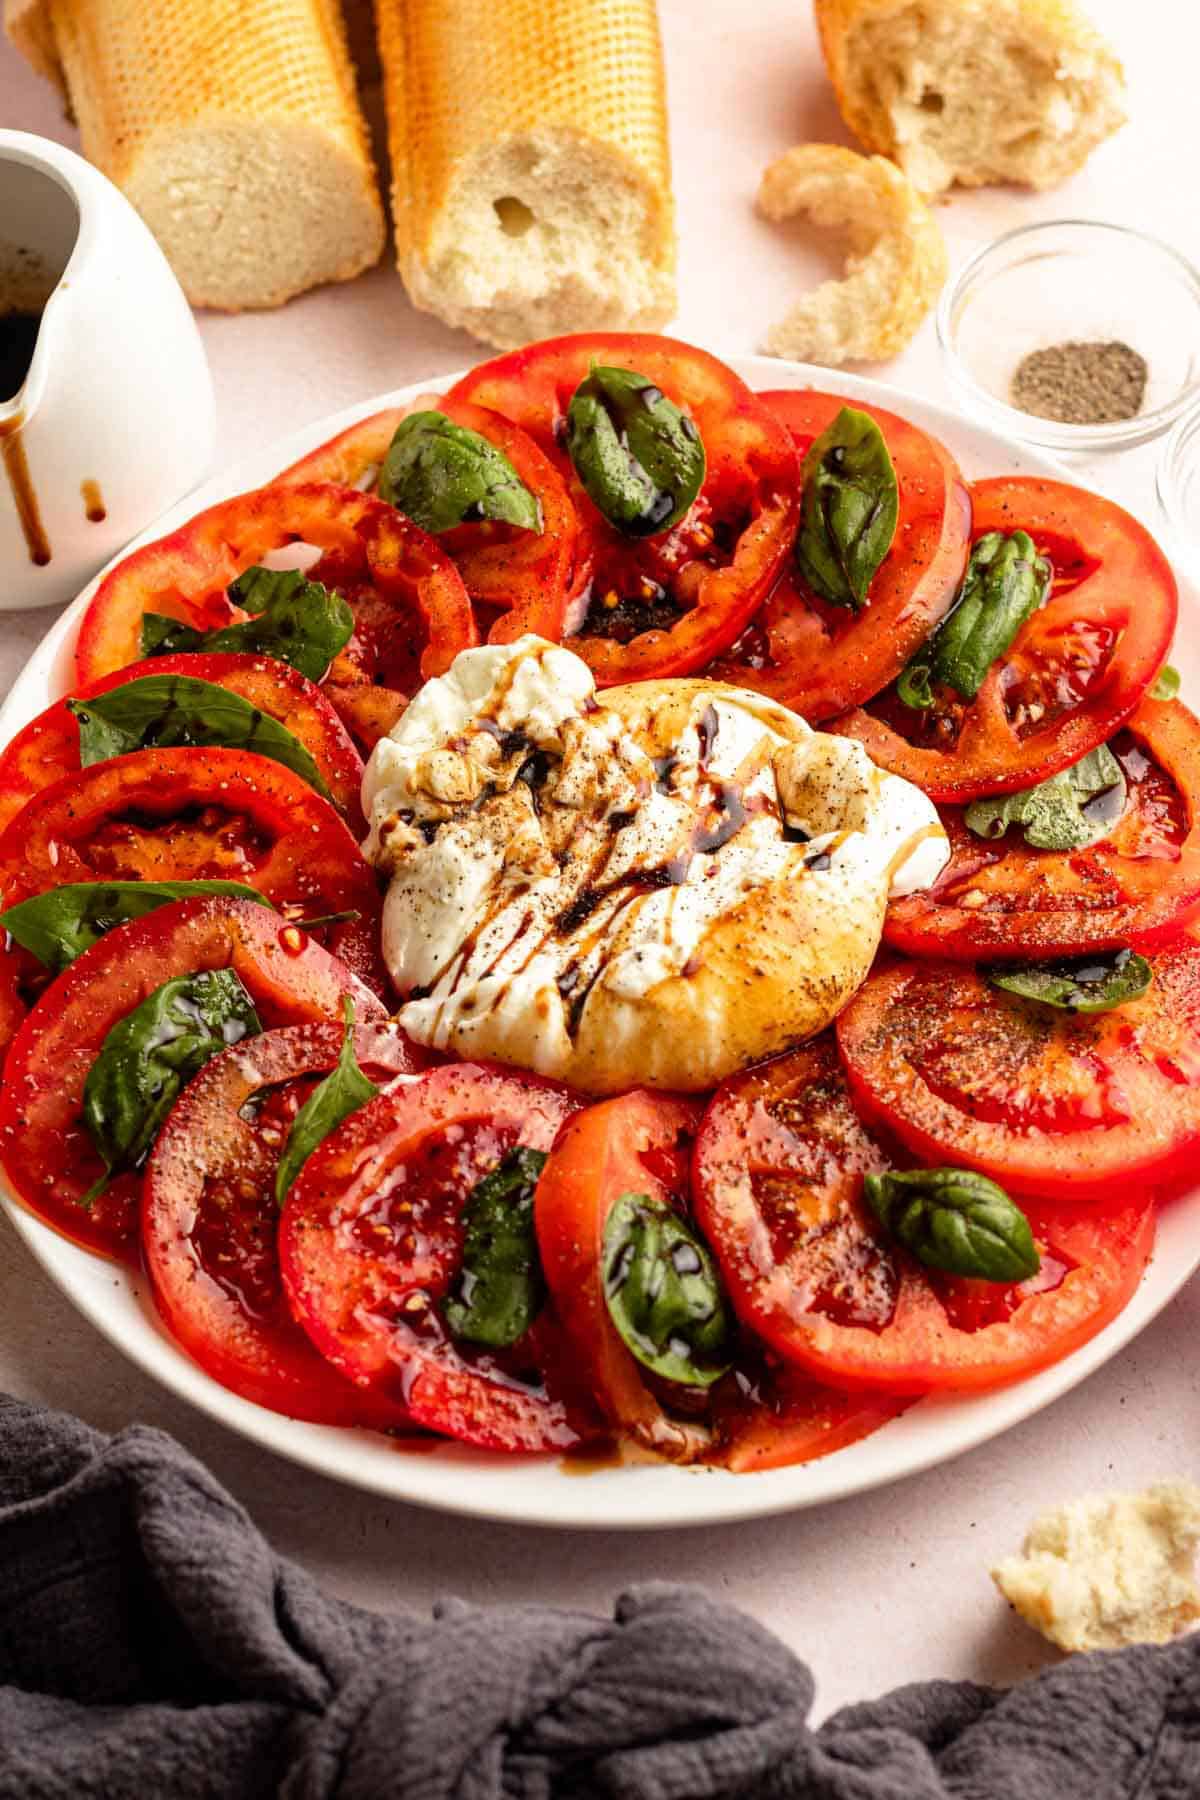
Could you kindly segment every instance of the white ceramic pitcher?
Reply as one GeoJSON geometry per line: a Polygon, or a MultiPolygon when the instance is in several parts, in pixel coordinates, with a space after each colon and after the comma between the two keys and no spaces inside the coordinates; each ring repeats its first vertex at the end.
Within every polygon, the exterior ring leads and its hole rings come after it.
{"type": "Polygon", "coordinates": [[[209,472],[215,424],[212,384],[199,334],[184,296],[157,244],[130,204],[100,172],[62,145],[26,133],[0,130],[0,311],[42,311],[36,343],[23,383],[11,397],[0,396],[0,610],[55,604],[71,599],[116,551],[209,472]]]}

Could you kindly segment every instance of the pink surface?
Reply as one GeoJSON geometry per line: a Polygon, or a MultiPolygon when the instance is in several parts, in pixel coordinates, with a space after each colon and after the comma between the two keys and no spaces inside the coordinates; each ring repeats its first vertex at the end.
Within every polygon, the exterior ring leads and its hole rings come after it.
{"type": "MultiPolygon", "coordinates": [[[[773,1627],[815,1666],[819,1712],[897,1681],[938,1674],[1007,1681],[1040,1664],[1050,1653],[1009,1614],[987,1580],[986,1565],[1015,1545],[1036,1508],[1068,1494],[1200,1471],[1194,1353],[1200,1327],[1200,1295],[1194,1285],[1115,1363],[1045,1413],[955,1464],[849,1503],[752,1525],[675,1534],[565,1536],[447,1520],[338,1489],[249,1447],[149,1383],[95,1335],[38,1271],[6,1222],[0,1219],[0,1388],[73,1409],[107,1430],[136,1417],[171,1430],[208,1460],[280,1546],[349,1598],[377,1606],[421,1605],[449,1590],[478,1601],[521,1598],[602,1608],[623,1583],[652,1577],[699,1580],[773,1627]]],[[[821,70],[807,9],[796,0],[662,0],[679,211],[681,311],[674,330],[716,349],[751,351],[800,285],[832,270],[825,248],[801,227],[777,232],[756,219],[750,202],[763,165],[791,142],[846,139],[821,70]]],[[[229,460],[309,419],[383,389],[471,361],[480,351],[469,339],[411,311],[395,273],[386,266],[353,284],[307,296],[278,313],[201,320],[218,392],[220,459],[229,460]]],[[[1134,122],[1062,190],[1034,197],[1003,190],[957,197],[940,213],[955,267],[980,243],[1015,224],[1072,214],[1116,220],[1156,231],[1194,258],[1200,253],[1200,225],[1187,182],[1200,142],[1186,56],[1180,56],[1174,0],[1094,0],[1091,10],[1127,60],[1134,122]]],[[[0,46],[0,124],[74,142],[55,99],[6,46],[0,46]]],[[[1152,521],[1153,447],[1079,472],[1152,521]]],[[[936,398],[947,397],[930,323],[903,357],[874,372],[936,398]]],[[[51,618],[42,614],[6,614],[0,622],[0,688],[6,687],[51,618]]]]}

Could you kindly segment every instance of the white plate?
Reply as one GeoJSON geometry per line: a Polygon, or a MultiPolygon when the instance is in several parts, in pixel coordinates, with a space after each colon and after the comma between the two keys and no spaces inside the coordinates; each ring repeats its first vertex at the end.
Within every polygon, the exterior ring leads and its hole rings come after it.
{"type": "MultiPolygon", "coordinates": [[[[161,1328],[145,1281],[72,1245],[47,1228],[0,1190],[0,1199],[36,1258],[83,1315],[145,1371],[232,1430],[304,1466],[378,1494],[467,1515],[570,1528],[648,1528],[732,1521],[833,1500],[927,1469],[993,1437],[1067,1392],[1134,1338],[1185,1283],[1200,1261],[1200,1193],[1200,1186],[1162,1214],[1154,1257],[1138,1291],[1121,1316],[1083,1348],[1048,1370],[1008,1389],[977,1397],[927,1399],[866,1440],[814,1464],[750,1475],[652,1465],[603,1468],[578,1476],[554,1458],[503,1458],[452,1446],[415,1453],[373,1433],[312,1425],[282,1417],[226,1391],[187,1358],[161,1328]]],[[[944,409],[872,380],[755,357],[737,357],[730,364],[752,385],[762,388],[824,386],[889,407],[939,435],[971,478],[1015,472],[1063,477],[1056,464],[944,409]]],[[[139,543],[171,531],[208,504],[261,483],[356,419],[454,381],[453,376],[379,396],[307,427],[207,484],[144,534],[139,543]]],[[[0,744],[69,686],[75,627],[95,584],[49,630],[0,711],[0,744]]],[[[1173,652],[1187,692],[1200,693],[1200,636],[1173,652]]]]}

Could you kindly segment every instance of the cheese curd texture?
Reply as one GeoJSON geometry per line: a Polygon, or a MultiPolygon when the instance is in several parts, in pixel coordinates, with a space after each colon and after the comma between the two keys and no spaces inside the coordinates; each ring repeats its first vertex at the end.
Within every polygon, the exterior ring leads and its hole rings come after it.
{"type": "Polygon", "coordinates": [[[369,760],[362,795],[370,829],[365,851],[390,879],[383,920],[383,953],[404,1002],[397,1017],[415,1041],[462,1055],[493,1057],[603,1093],[641,1084],[700,1091],[750,1061],[800,1041],[827,1024],[862,980],[877,948],[887,896],[929,885],[948,861],[948,846],[932,805],[913,785],[877,770],[857,743],[813,731],[794,714],[753,692],[700,680],[646,682],[596,695],[588,666],[568,650],[530,636],[462,652],[445,675],[426,684],[369,760]]]}

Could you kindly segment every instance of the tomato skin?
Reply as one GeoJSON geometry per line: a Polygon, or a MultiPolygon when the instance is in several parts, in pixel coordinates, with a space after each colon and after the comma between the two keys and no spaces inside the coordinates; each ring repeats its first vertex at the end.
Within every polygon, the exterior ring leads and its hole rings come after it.
{"type": "Polygon", "coordinates": [[[715,1094],[696,1138],[692,1191],[698,1219],[716,1253],[735,1309],[778,1357],[839,1390],[868,1390],[873,1399],[942,1391],[983,1391],[1019,1380],[1078,1348],[1120,1312],[1136,1288],[1154,1240],[1154,1205],[1145,1193],[1110,1208],[1061,1204],[1026,1209],[1053,1286],[1039,1280],[998,1290],[988,1322],[978,1325],[960,1291],[982,1285],[938,1276],[895,1247],[869,1215],[862,1197],[863,1173],[892,1166],[890,1154],[856,1116],[830,1033],[797,1051],[729,1080],[715,1094]]]}
{"type": "Polygon", "coordinates": [[[696,1102],[645,1090],[638,1090],[589,1107],[565,1124],[536,1189],[535,1214],[543,1270],[565,1328],[599,1406],[609,1420],[659,1455],[682,1462],[700,1459],[706,1448],[705,1436],[667,1414],[610,1320],[603,1284],[603,1237],[608,1214],[619,1197],[628,1192],[644,1193],[652,1200],[669,1201],[687,1179],[682,1147],[689,1145],[701,1111],[696,1102]],[[677,1180],[668,1184],[657,1170],[677,1164],[677,1180]]]}
{"type": "Polygon", "coordinates": [[[1150,955],[1154,978],[1148,993],[1108,1013],[1074,1016],[995,989],[974,969],[960,964],[894,965],[872,975],[837,1021],[837,1036],[852,1092],[863,1117],[889,1131],[923,1162],[977,1168],[1012,1193],[1050,1202],[1115,1199],[1147,1184],[1168,1184],[1193,1172],[1200,1138],[1200,944],[1189,938],[1150,955]]]}
{"type": "MultiPolygon", "coordinates": [[[[245,1041],[215,1056],[190,1082],[166,1120],[145,1168],[141,1214],[143,1255],[159,1311],[174,1337],[194,1360],[224,1386],[250,1400],[291,1417],[327,1424],[391,1427],[407,1422],[405,1410],[388,1399],[358,1390],[320,1356],[288,1312],[278,1273],[275,1174],[285,1142],[283,1127],[262,1129],[246,1118],[246,1105],[277,1098],[268,1091],[280,1084],[308,1087],[334,1067],[342,1045],[343,1025],[326,1023],[285,1027],[245,1041]],[[208,1247],[210,1234],[218,1239],[215,1253],[208,1247]]],[[[377,1085],[416,1071],[418,1064],[411,1047],[395,1025],[372,1023],[355,1028],[355,1051],[361,1069],[377,1085]]]]}
{"type": "Polygon", "coordinates": [[[1055,566],[1056,584],[1044,606],[1023,625],[1009,651],[992,666],[975,701],[961,709],[961,733],[951,749],[907,740],[896,724],[918,732],[924,718],[888,695],[830,721],[829,729],[859,739],[877,764],[914,782],[935,800],[955,803],[1032,786],[1076,761],[1113,735],[1134,711],[1166,660],[1176,625],[1178,600],[1174,576],[1159,547],[1136,519],[1107,499],[1064,483],[1036,478],[1001,477],[972,483],[973,539],[995,530],[1026,529],[1055,566]]]}
{"type": "Polygon", "coordinates": [[[628,641],[580,632],[566,641],[590,665],[599,687],[696,672],[735,640],[772,585],[794,540],[799,513],[799,472],[789,432],[721,361],[691,346],[657,335],[618,332],[577,334],[551,339],[497,357],[470,372],[449,392],[451,402],[469,401],[503,414],[529,433],[566,479],[580,523],[578,593],[614,591],[635,599],[644,580],[684,602],[669,628],[640,631],[628,641]],[[708,466],[701,492],[684,521],[659,538],[631,540],[615,530],[588,499],[557,436],[574,392],[594,362],[638,370],[691,413],[704,441],[708,466]],[[727,562],[716,541],[724,530],[737,539],[727,562]]]}
{"type": "Polygon", "coordinates": [[[542,517],[542,532],[535,534],[493,521],[466,524],[437,538],[456,565],[473,603],[503,610],[486,634],[490,642],[509,642],[529,631],[553,641],[560,640],[575,577],[578,519],[563,477],[525,431],[497,412],[468,402],[430,396],[427,405],[391,408],[358,422],[284,471],[277,482],[328,480],[356,487],[368,471],[382,463],[398,425],[415,410],[439,410],[459,426],[477,433],[503,452],[538,503],[542,517]]]}
{"type": "MultiPolygon", "coordinates": [[[[178,675],[211,683],[237,694],[261,711],[281,721],[309,751],[330,790],[335,805],[357,836],[366,832],[359,801],[364,764],[339,717],[321,690],[297,670],[274,659],[234,654],[188,654],[142,660],[74,690],[72,698],[89,699],[141,678],[178,675]]],[[[0,833],[33,795],[80,768],[79,725],[63,699],[53,704],[26,725],[0,754],[0,833]]]]}
{"type": "Polygon", "coordinates": [[[1057,853],[1029,848],[1016,827],[994,843],[971,833],[959,809],[941,809],[950,840],[953,859],[932,888],[891,902],[885,918],[884,939],[892,947],[915,956],[972,961],[1012,958],[1027,961],[1126,947],[1147,951],[1171,941],[1200,913],[1200,721],[1178,700],[1163,702],[1145,698],[1125,728],[1133,753],[1125,754],[1120,736],[1112,742],[1127,766],[1131,804],[1110,837],[1082,852],[1057,853]],[[1139,780],[1139,770],[1148,758],[1152,768],[1139,780]]]}
{"type": "Polygon", "coordinates": [[[704,672],[710,677],[762,691],[815,724],[864,703],[890,683],[950,608],[964,575],[971,528],[971,497],[955,461],[939,442],[894,413],[842,396],[812,390],[760,392],[759,398],[789,427],[801,462],[811,444],[847,404],[869,415],[882,429],[898,478],[900,511],[894,543],[873,579],[865,608],[859,613],[826,603],[810,591],[790,562],[739,641],[704,672]]]}
{"type": "Polygon", "coordinates": [[[385,982],[377,946],[381,901],[377,880],[347,828],[328,803],[291,770],[252,753],[216,747],[141,750],[85,769],[36,794],[0,835],[0,893],[6,906],[64,884],[97,880],[217,878],[244,881],[297,918],[353,908],[360,918],[331,928],[328,945],[383,992],[385,982]],[[194,818],[197,809],[212,809],[209,821],[194,818]]]}
{"type": "MultiPolygon", "coordinates": [[[[580,1103],[558,1084],[480,1064],[450,1064],[375,1099],[354,1114],[312,1154],[289,1194],[279,1229],[282,1276],[293,1313],[323,1355],[357,1386],[403,1404],[415,1424],[483,1447],[508,1451],[563,1450],[578,1441],[577,1423],[553,1394],[515,1381],[491,1355],[467,1360],[442,1327],[436,1305],[459,1267],[459,1212],[466,1193],[422,1185],[430,1155],[449,1148],[469,1165],[471,1186],[476,1178],[471,1141],[548,1150],[563,1122],[580,1103]]],[[[545,1310],[531,1331],[542,1368],[558,1334],[545,1310]]]]}
{"type": "Polygon", "coordinates": [[[130,1259],[137,1251],[140,1174],[121,1174],[86,1213],[78,1202],[104,1169],[79,1116],[85,1080],[108,1030],[171,977],[209,969],[232,967],[248,990],[265,1027],[340,1018],[344,996],[352,995],[361,1022],[384,1018],[382,1003],[335,957],[272,912],[249,901],[207,897],[176,903],[114,929],[60,975],[34,1005],[11,1045],[0,1090],[0,1161],[12,1192],[42,1220],[73,1241],[102,1254],[130,1259]]]}
{"type": "Polygon", "coordinates": [[[445,672],[458,651],[479,641],[467,594],[454,564],[436,542],[380,499],[331,483],[300,483],[258,489],[210,507],[173,533],[130,554],[105,577],[81,620],[76,656],[77,680],[87,684],[141,659],[141,622],[146,610],[169,615],[205,631],[220,628],[248,616],[228,599],[227,588],[237,575],[273,551],[298,543],[315,545],[325,553],[309,573],[343,592],[356,616],[356,634],[334,661],[326,679],[331,697],[353,731],[356,713],[341,706],[342,690],[379,683],[396,691],[398,666],[409,683],[445,672]],[[424,631],[425,645],[413,653],[414,623],[424,631]]]}

